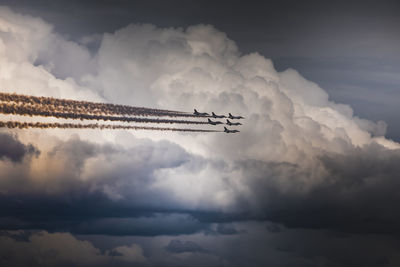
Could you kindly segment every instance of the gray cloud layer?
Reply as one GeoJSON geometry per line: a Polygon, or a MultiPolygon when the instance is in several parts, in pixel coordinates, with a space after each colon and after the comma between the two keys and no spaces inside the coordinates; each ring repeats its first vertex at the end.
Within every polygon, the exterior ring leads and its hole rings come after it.
{"type": "Polygon", "coordinates": [[[26,154],[27,155],[33,154],[38,155],[40,152],[31,144],[26,145],[22,143],[14,136],[4,133],[0,133],[0,159],[8,159],[12,161],[13,162],[21,162],[26,154]]]}

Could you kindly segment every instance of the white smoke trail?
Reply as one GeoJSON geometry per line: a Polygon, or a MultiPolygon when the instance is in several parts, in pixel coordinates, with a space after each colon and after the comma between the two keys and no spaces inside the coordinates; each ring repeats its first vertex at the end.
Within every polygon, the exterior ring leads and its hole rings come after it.
{"type": "Polygon", "coordinates": [[[114,121],[126,122],[149,123],[157,123],[180,124],[193,124],[202,125],[209,123],[204,121],[186,120],[179,120],[147,118],[128,117],[114,116],[99,115],[79,113],[72,113],[60,112],[60,109],[58,107],[58,111],[48,106],[38,105],[20,105],[13,103],[6,102],[8,103],[0,103],[0,113],[7,114],[32,116],[53,117],[67,119],[93,120],[114,121]]]}
{"type": "Polygon", "coordinates": [[[135,115],[144,116],[148,115],[155,116],[188,117],[208,117],[206,116],[195,116],[195,115],[179,111],[175,111],[131,106],[110,104],[106,103],[100,103],[84,101],[80,101],[47,97],[38,97],[18,94],[0,93],[0,101],[9,102],[14,102],[18,104],[27,104],[41,107],[45,109],[52,109],[57,112],[64,112],[80,113],[95,114],[118,115],[135,115]]]}
{"type": "Polygon", "coordinates": [[[223,132],[215,130],[193,129],[178,128],[156,127],[134,126],[117,125],[99,124],[85,124],[63,123],[55,123],[29,122],[7,121],[0,121],[0,128],[12,128],[10,129],[17,128],[21,129],[36,128],[45,129],[49,128],[72,129],[98,129],[102,130],[104,129],[115,130],[119,129],[130,130],[141,130],[164,131],[189,132],[209,133],[214,132],[223,132]]]}

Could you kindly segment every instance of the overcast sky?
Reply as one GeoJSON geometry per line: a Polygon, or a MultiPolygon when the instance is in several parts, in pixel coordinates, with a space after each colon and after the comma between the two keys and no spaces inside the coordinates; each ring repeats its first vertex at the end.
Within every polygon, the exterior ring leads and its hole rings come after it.
{"type": "MultiPolygon", "coordinates": [[[[0,160],[0,266],[349,266],[400,266],[400,230],[400,179],[399,69],[400,65],[399,5],[394,1],[271,1],[260,5],[259,1],[238,3],[231,1],[41,1],[4,0],[0,9],[0,92],[120,104],[190,112],[195,108],[201,111],[242,115],[241,126],[228,126],[241,132],[233,134],[218,132],[187,133],[163,131],[79,129],[8,129],[3,121],[93,123],[87,117],[81,121],[76,111],[68,119],[6,114],[6,110],[16,111],[15,101],[1,99],[0,160]]],[[[197,117],[196,129],[221,130],[222,125],[212,126],[197,117]]],[[[33,108],[47,112],[59,108],[36,103],[33,108]]],[[[156,127],[181,127],[176,125],[152,122],[144,125],[156,127]]],[[[67,105],[60,112],[79,108],[67,105]]],[[[123,126],[129,123],[113,121],[123,126]]]]}

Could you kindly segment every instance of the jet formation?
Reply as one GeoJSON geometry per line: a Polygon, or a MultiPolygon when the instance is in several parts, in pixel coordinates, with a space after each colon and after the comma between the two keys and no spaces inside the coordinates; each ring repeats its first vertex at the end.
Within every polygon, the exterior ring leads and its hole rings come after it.
{"type": "MultiPolygon", "coordinates": [[[[2,117],[0,120],[0,128],[19,129],[26,129],[30,128],[43,129],[99,129],[112,130],[116,129],[135,130],[190,132],[204,133],[219,132],[225,132],[221,129],[208,129],[183,127],[184,128],[170,127],[155,127],[155,124],[207,125],[207,128],[211,128],[210,125],[226,124],[218,119],[227,118],[225,115],[218,115],[213,112],[211,114],[204,112],[200,112],[195,109],[193,114],[187,112],[162,109],[139,107],[98,102],[80,101],[69,99],[47,97],[26,95],[2,92],[0,91],[0,115],[18,116],[12,120],[2,117]],[[27,122],[19,120],[29,116],[34,118],[45,117],[56,119],[56,121],[50,123],[38,122],[40,121],[27,122]],[[85,123],[68,123],[62,122],[64,119],[85,121],[85,123]],[[131,123],[140,124],[145,123],[153,125],[151,126],[127,125],[131,123]],[[101,124],[93,121],[105,121],[101,124]],[[107,122],[113,122],[111,125],[107,122]]],[[[227,121],[227,125],[232,126],[240,125],[240,123],[227,121]]],[[[243,116],[234,116],[229,113],[229,118],[239,119],[243,116]]],[[[239,132],[236,130],[232,130],[226,129],[226,133],[239,132]]]]}
{"type": "MultiPolygon", "coordinates": [[[[229,126],[238,126],[243,124],[239,122],[231,122],[229,119],[233,120],[244,119],[244,117],[240,116],[235,116],[230,113],[228,113],[228,116],[222,115],[218,115],[213,112],[212,112],[210,116],[208,113],[204,112],[198,112],[195,108],[193,113],[195,116],[204,117],[208,117],[208,124],[215,125],[224,124],[223,122],[219,121],[214,121],[209,118],[211,117],[215,119],[226,118],[230,118],[228,119],[226,119],[226,123],[225,124],[229,126]]],[[[224,127],[224,132],[227,133],[237,133],[241,131],[237,130],[231,130],[224,127]]]]}

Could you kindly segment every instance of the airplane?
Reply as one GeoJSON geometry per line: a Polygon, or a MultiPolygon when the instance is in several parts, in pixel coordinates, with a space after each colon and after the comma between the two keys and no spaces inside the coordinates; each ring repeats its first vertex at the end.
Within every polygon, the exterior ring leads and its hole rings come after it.
{"type": "Polygon", "coordinates": [[[212,117],[215,118],[225,118],[225,116],[223,115],[216,115],[213,111],[212,113],[212,117]]]}
{"type": "Polygon", "coordinates": [[[198,112],[195,108],[194,110],[194,113],[192,114],[199,116],[209,116],[209,114],[207,113],[202,113],[198,112]]]}
{"type": "Polygon", "coordinates": [[[242,124],[238,122],[234,123],[230,122],[227,118],[226,122],[227,120],[226,124],[230,126],[235,126],[242,125],[242,124]]]}
{"type": "Polygon", "coordinates": [[[237,130],[230,130],[225,127],[224,128],[224,132],[227,133],[236,133],[240,131],[237,130]]]}
{"type": "Polygon", "coordinates": [[[229,118],[232,119],[243,119],[243,117],[241,116],[233,116],[230,112],[229,114],[229,118]]]}
{"type": "Polygon", "coordinates": [[[218,121],[212,121],[209,119],[208,118],[208,123],[213,125],[222,124],[224,124],[222,122],[218,121]]]}

